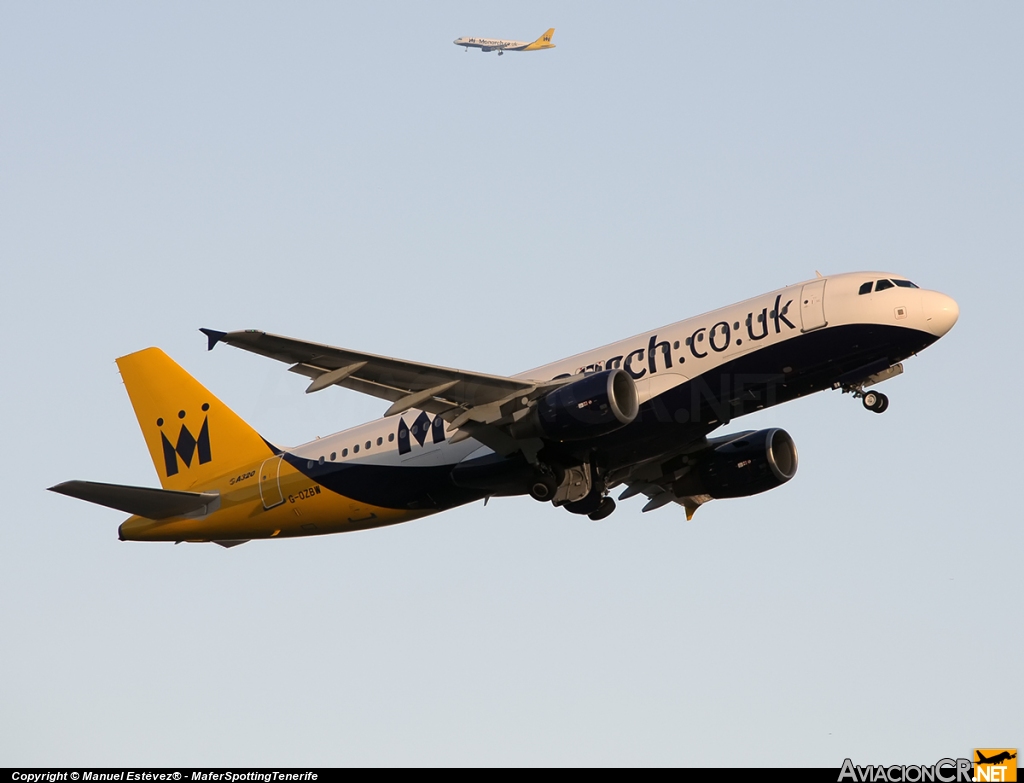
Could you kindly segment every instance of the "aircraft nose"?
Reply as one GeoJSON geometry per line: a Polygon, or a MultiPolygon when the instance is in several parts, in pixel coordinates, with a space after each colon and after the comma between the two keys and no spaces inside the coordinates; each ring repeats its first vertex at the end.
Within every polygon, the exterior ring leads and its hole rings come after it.
{"type": "Polygon", "coordinates": [[[933,291],[928,291],[925,298],[925,313],[927,330],[938,337],[945,335],[957,321],[959,316],[959,308],[957,302],[949,296],[933,291]]]}

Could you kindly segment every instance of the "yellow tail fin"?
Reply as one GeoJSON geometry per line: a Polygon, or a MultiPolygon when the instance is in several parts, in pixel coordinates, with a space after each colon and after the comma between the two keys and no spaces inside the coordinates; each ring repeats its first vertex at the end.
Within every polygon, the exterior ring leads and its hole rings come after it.
{"type": "Polygon", "coordinates": [[[274,450],[261,436],[161,350],[157,348],[149,348],[117,359],[117,363],[162,485],[165,489],[182,490],[208,482],[242,465],[272,454],[274,450]]]}
{"type": "Polygon", "coordinates": [[[555,45],[551,41],[556,28],[549,28],[542,36],[525,48],[526,51],[533,50],[551,48],[555,48],[555,45]]]}

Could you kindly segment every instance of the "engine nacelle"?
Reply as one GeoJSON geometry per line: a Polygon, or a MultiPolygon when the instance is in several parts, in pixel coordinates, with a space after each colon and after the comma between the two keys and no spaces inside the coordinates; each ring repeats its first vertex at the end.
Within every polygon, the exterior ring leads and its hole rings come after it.
{"type": "Polygon", "coordinates": [[[581,440],[600,436],[624,427],[634,421],[639,409],[638,393],[633,379],[623,369],[612,369],[589,375],[579,380],[561,387],[541,398],[525,417],[512,425],[511,432],[515,438],[544,437],[561,441],[581,440]]]}
{"type": "Polygon", "coordinates": [[[772,428],[741,436],[710,451],[703,456],[693,472],[681,479],[674,488],[677,496],[706,494],[719,499],[751,496],[776,488],[793,478],[798,468],[798,456],[794,441],[785,430],[772,428]]]}

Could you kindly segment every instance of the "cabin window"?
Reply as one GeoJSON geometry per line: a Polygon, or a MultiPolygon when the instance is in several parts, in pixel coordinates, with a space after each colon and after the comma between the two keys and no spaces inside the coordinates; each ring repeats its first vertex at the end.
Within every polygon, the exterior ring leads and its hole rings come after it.
{"type": "Polygon", "coordinates": [[[332,452],[330,456],[330,460],[333,461],[335,461],[337,456],[336,452],[332,452]]]}
{"type": "Polygon", "coordinates": [[[876,282],[875,290],[876,292],[888,289],[894,287],[893,283],[888,280],[880,280],[876,282]]]}
{"type": "Polygon", "coordinates": [[[861,285],[859,289],[859,295],[863,295],[871,293],[873,283],[869,281],[861,285]]]}
{"type": "Polygon", "coordinates": [[[388,441],[391,442],[393,442],[395,437],[394,433],[390,433],[388,437],[388,441]]]}
{"type": "Polygon", "coordinates": [[[319,465],[323,465],[325,462],[325,458],[324,456],[320,456],[318,461],[319,465]]]}
{"type": "Polygon", "coordinates": [[[903,280],[895,279],[892,281],[897,287],[910,288],[920,288],[912,282],[908,280],[903,280]]]}
{"type": "Polygon", "coordinates": [[[357,443],[353,448],[353,452],[354,454],[359,452],[360,447],[357,443]]]}
{"type": "Polygon", "coordinates": [[[348,456],[348,448],[344,448],[342,452],[342,456],[343,458],[348,456]]]}
{"type": "Polygon", "coordinates": [[[381,446],[383,442],[383,438],[382,437],[378,437],[376,441],[377,446],[381,446]]]}
{"type": "Polygon", "coordinates": [[[371,441],[367,441],[365,444],[365,448],[368,450],[370,449],[372,445],[371,441]]]}

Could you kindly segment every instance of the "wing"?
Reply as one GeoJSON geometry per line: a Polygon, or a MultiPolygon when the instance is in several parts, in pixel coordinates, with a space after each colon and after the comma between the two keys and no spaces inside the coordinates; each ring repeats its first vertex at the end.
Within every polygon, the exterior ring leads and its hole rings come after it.
{"type": "Polygon", "coordinates": [[[461,429],[450,439],[455,442],[468,437],[474,437],[500,453],[507,454],[519,450],[523,446],[504,431],[504,426],[515,420],[517,411],[524,411],[530,402],[566,381],[540,381],[503,377],[413,362],[304,341],[254,330],[228,332],[200,329],[208,337],[210,351],[220,342],[292,365],[288,370],[313,379],[306,391],[310,393],[335,385],[380,398],[393,403],[383,415],[390,416],[414,407],[438,415],[450,424],[448,430],[461,429]]]}

